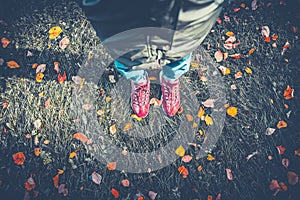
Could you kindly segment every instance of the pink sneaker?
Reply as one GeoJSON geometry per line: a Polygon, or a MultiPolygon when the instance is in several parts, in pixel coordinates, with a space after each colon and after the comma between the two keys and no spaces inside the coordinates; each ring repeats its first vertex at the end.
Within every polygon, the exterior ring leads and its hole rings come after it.
{"type": "Polygon", "coordinates": [[[161,74],[161,83],[162,99],[162,103],[163,109],[167,115],[172,116],[174,116],[177,112],[180,107],[180,88],[179,79],[177,79],[173,81],[170,81],[166,80],[161,74]]]}
{"type": "Polygon", "coordinates": [[[131,108],[132,106],[133,111],[137,116],[141,118],[145,118],[148,114],[150,105],[149,106],[150,96],[150,81],[147,74],[146,79],[146,83],[134,83],[132,80],[131,85],[132,85],[131,100],[131,108]]]}

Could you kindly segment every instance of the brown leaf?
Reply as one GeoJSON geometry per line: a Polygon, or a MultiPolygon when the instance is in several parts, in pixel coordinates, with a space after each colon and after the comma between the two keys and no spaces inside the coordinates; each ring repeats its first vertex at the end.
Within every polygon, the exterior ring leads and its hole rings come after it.
{"type": "Polygon", "coordinates": [[[288,179],[288,183],[291,185],[296,185],[298,183],[298,179],[299,179],[297,174],[294,172],[290,171],[287,173],[288,179]]]}

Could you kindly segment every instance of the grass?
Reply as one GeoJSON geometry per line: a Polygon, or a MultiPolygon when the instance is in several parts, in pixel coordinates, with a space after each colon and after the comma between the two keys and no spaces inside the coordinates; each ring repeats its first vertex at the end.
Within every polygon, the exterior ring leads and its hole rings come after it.
{"type": "MultiPolygon", "coordinates": [[[[85,60],[98,62],[108,58],[104,49],[100,48],[99,59],[89,60],[93,47],[99,47],[100,42],[90,23],[77,5],[71,2],[53,1],[44,0],[34,4],[23,3],[18,8],[19,12],[0,17],[8,22],[8,26],[0,25],[1,35],[13,41],[7,48],[0,48],[0,57],[6,61],[15,60],[21,65],[20,69],[10,69],[4,65],[0,67],[0,101],[2,105],[0,112],[0,191],[7,196],[23,198],[26,193],[24,182],[32,175],[36,184],[35,190],[40,193],[34,198],[34,191],[29,192],[32,199],[114,199],[110,192],[111,188],[116,188],[120,193],[121,199],[133,199],[137,193],[142,192],[147,198],[150,190],[158,193],[157,199],[207,199],[208,195],[215,197],[220,193],[223,199],[296,199],[300,184],[292,185],[287,182],[287,171],[293,171],[299,175],[299,157],[293,153],[299,148],[299,89],[299,32],[293,33],[290,28],[299,24],[296,7],[288,1],[285,7],[274,1],[270,7],[260,6],[256,11],[241,9],[238,13],[233,12],[233,8],[239,7],[241,2],[251,6],[250,2],[232,1],[225,4],[221,17],[225,15],[230,16],[231,22],[217,23],[202,45],[193,54],[193,62],[198,63],[199,67],[191,67],[190,71],[182,77],[181,82],[186,88],[184,97],[195,95],[196,101],[201,102],[209,98],[221,99],[238,108],[238,115],[234,118],[227,115],[223,124],[215,123],[216,127],[223,128],[222,132],[215,145],[206,151],[216,158],[212,162],[199,155],[201,149],[191,146],[185,152],[193,157],[192,162],[184,163],[178,159],[162,169],[141,173],[130,173],[118,170],[108,171],[102,159],[108,159],[113,154],[111,144],[115,144],[121,149],[126,149],[130,152],[150,152],[178,137],[184,142],[185,134],[177,131],[179,122],[185,122],[185,114],[192,112],[195,108],[184,107],[184,113],[173,118],[162,116],[159,109],[151,107],[150,117],[140,122],[130,117],[129,94],[122,101],[118,98],[120,85],[122,78],[109,65],[99,84],[94,85],[87,81],[82,87],[74,84],[71,79],[75,76],[85,60]],[[251,48],[256,48],[255,52],[248,57],[234,60],[229,58],[221,63],[231,69],[231,74],[220,78],[218,83],[210,81],[215,71],[219,72],[212,56],[219,49],[230,54],[239,53],[246,56],[251,48]],[[63,51],[57,45],[59,40],[49,40],[47,32],[54,25],[59,25],[64,28],[63,36],[70,36],[71,44],[63,51]],[[149,139],[133,137],[122,130],[126,123],[131,123],[138,133],[147,132],[153,128],[152,124],[165,125],[161,132],[149,139]],[[227,31],[233,31],[241,44],[233,50],[224,50],[222,38],[227,31]],[[270,43],[264,42],[260,32],[260,26],[269,25],[272,34],[278,35],[277,48],[272,47],[270,43]],[[30,68],[33,63],[44,63],[48,65],[43,83],[35,82],[35,70],[30,68]],[[64,173],[60,175],[59,184],[65,183],[69,194],[65,197],[54,187],[52,179],[60,168],[64,173]],[[57,83],[57,73],[51,69],[54,61],[60,62],[61,71],[67,71],[67,81],[61,84],[57,83]],[[279,192],[275,198],[269,188],[272,179],[285,183],[289,190],[279,192]],[[85,145],[71,136],[81,130],[94,141],[93,145],[85,145]],[[24,152],[26,159],[24,165],[17,166],[11,156],[18,151],[24,152]],[[295,89],[295,97],[289,100],[284,99],[283,92],[288,84],[295,89]],[[90,177],[94,171],[102,175],[101,185],[94,184],[90,177]],[[176,168],[183,165],[189,169],[189,175],[185,180],[176,168]],[[291,47],[282,57],[281,49],[287,40],[291,43],[291,47]],[[287,128],[277,129],[278,120],[285,120],[288,124],[287,128]],[[233,175],[233,181],[227,180],[225,168],[231,168],[233,175]],[[264,133],[268,127],[276,128],[275,134],[269,136],[264,133]],[[279,156],[276,146],[283,145],[287,151],[279,156]],[[288,158],[290,163],[287,169],[281,165],[282,158],[288,158]],[[123,187],[120,182],[123,178],[130,180],[130,187],[123,187]],[[109,129],[114,123],[117,127],[117,132],[113,135],[109,129]],[[34,128],[34,121],[41,119],[41,128],[34,128]],[[239,71],[243,72],[242,78],[235,79],[234,74],[239,71]],[[79,109],[85,104],[92,104],[92,109],[79,109]],[[244,73],[245,67],[251,67],[253,74],[244,73]],[[207,82],[199,80],[199,74],[209,78],[207,82]],[[40,148],[41,152],[39,156],[34,155],[34,148],[40,148]],[[112,74],[118,83],[111,83],[108,79],[112,74]],[[246,156],[256,151],[257,153],[247,161],[246,156]],[[103,128],[103,132],[96,129],[99,121],[103,128]],[[69,158],[70,152],[77,152],[74,158],[69,158]],[[225,92],[225,97],[222,92],[211,93],[212,89],[225,92]],[[51,98],[50,105],[45,107],[45,102],[51,98]],[[33,52],[33,56],[27,57],[28,50],[33,52]],[[9,102],[8,107],[3,108],[4,102],[9,102]],[[236,90],[230,89],[233,84],[237,86],[236,90]],[[102,110],[104,114],[98,115],[97,110],[102,110]],[[209,66],[208,70],[203,70],[202,66],[209,66]],[[197,169],[199,165],[203,168],[199,173],[197,169]],[[79,117],[82,122],[74,122],[79,117]],[[289,108],[285,108],[283,104],[288,104],[289,108]],[[269,161],[268,156],[274,158],[269,161]],[[203,59],[197,60],[201,55],[203,59]]],[[[201,121],[191,134],[194,138],[193,142],[201,146],[210,134],[211,127],[201,121]],[[204,134],[199,134],[198,129],[203,130],[204,134]]],[[[153,84],[151,97],[160,97],[159,87],[153,84]]],[[[162,152],[163,163],[174,153],[162,152]]],[[[225,116],[225,109],[221,101],[216,106],[225,116]]],[[[206,114],[213,115],[214,109],[205,108],[206,114]]],[[[137,161],[137,157],[130,157],[128,165],[137,161]]]]}

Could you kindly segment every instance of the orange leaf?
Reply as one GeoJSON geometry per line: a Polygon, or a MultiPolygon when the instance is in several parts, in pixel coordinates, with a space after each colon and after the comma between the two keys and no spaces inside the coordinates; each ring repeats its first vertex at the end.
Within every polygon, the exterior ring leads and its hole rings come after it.
{"type": "Polygon", "coordinates": [[[5,48],[11,43],[11,41],[4,37],[1,39],[2,47],[5,48]]]}
{"type": "Polygon", "coordinates": [[[287,191],[287,186],[282,182],[279,183],[279,184],[281,188],[283,191],[287,191]]]}
{"type": "Polygon", "coordinates": [[[71,152],[69,155],[70,160],[71,159],[75,157],[76,156],[76,152],[71,152]]]}
{"type": "Polygon", "coordinates": [[[109,162],[107,165],[107,169],[111,171],[115,170],[116,168],[116,162],[109,162]]]}
{"type": "Polygon", "coordinates": [[[156,98],[151,98],[150,103],[149,101],[150,105],[153,104],[154,106],[154,108],[160,107],[160,106],[162,103],[162,101],[156,98]]]}
{"type": "Polygon", "coordinates": [[[129,187],[130,183],[131,182],[127,179],[125,179],[121,181],[121,184],[125,187],[129,187]]]}
{"type": "Polygon", "coordinates": [[[8,67],[12,69],[17,68],[19,68],[20,67],[18,63],[14,61],[8,61],[7,64],[8,67]]]}
{"type": "Polygon", "coordinates": [[[177,114],[182,114],[184,110],[182,106],[178,109],[177,114]]]}
{"type": "Polygon", "coordinates": [[[272,35],[272,40],[277,40],[278,38],[278,36],[276,35],[272,35]]]}
{"type": "Polygon", "coordinates": [[[40,148],[35,148],[34,150],[34,154],[37,156],[41,155],[40,154],[40,148]]]}
{"type": "Polygon", "coordinates": [[[208,195],[207,200],[213,200],[213,199],[212,195],[208,195]]]}
{"type": "Polygon", "coordinates": [[[113,198],[119,198],[119,196],[120,196],[118,191],[116,189],[112,188],[111,190],[111,194],[115,197],[113,198]]]}
{"type": "Polygon", "coordinates": [[[54,177],[53,178],[53,183],[55,188],[58,188],[59,186],[59,174],[58,174],[54,177]]]}
{"type": "Polygon", "coordinates": [[[241,8],[245,8],[246,6],[243,2],[240,6],[241,8]]]}
{"type": "Polygon", "coordinates": [[[256,48],[253,48],[249,50],[248,55],[249,55],[253,54],[256,50],[256,48]]]}
{"type": "Polygon", "coordinates": [[[288,99],[286,100],[293,98],[294,96],[294,89],[292,89],[288,84],[287,87],[284,91],[284,95],[285,99],[288,99]]]}
{"type": "Polygon", "coordinates": [[[189,171],[188,173],[188,169],[183,166],[179,166],[181,167],[178,167],[178,171],[181,175],[182,173],[183,178],[187,178],[189,171]]]}
{"type": "Polygon", "coordinates": [[[227,111],[226,111],[229,116],[234,117],[236,116],[238,111],[236,107],[231,106],[227,108],[227,111]]]}
{"type": "Polygon", "coordinates": [[[226,36],[231,37],[229,36],[234,36],[234,32],[228,31],[227,33],[226,31],[226,36]]]}
{"type": "Polygon", "coordinates": [[[65,71],[63,75],[59,74],[58,75],[58,81],[59,83],[63,83],[66,79],[66,73],[65,71]]]}
{"type": "Polygon", "coordinates": [[[73,134],[73,138],[74,138],[82,142],[82,143],[86,143],[88,140],[87,136],[82,133],[78,132],[78,133],[73,134]]]}
{"type": "Polygon", "coordinates": [[[287,127],[287,123],[283,120],[280,120],[277,124],[277,128],[279,129],[287,127]]]}
{"type": "Polygon", "coordinates": [[[126,123],[124,128],[123,131],[126,131],[132,128],[132,124],[130,123],[126,123]]]}
{"type": "Polygon", "coordinates": [[[266,42],[270,42],[270,37],[266,37],[264,41],[266,42]]]}
{"type": "Polygon", "coordinates": [[[203,108],[201,105],[198,112],[198,117],[201,118],[203,117],[205,113],[203,108]]]}
{"type": "Polygon", "coordinates": [[[207,160],[212,161],[216,159],[210,154],[207,155],[207,160]]]}
{"type": "Polygon", "coordinates": [[[23,152],[18,152],[14,154],[12,155],[14,156],[12,156],[15,163],[15,164],[19,165],[23,165],[25,160],[25,156],[23,152]]]}
{"type": "Polygon", "coordinates": [[[33,63],[32,65],[32,69],[36,69],[38,65],[38,63],[33,63]]]}
{"type": "Polygon", "coordinates": [[[203,167],[202,166],[198,166],[197,169],[198,172],[202,171],[203,167]]]}
{"type": "Polygon", "coordinates": [[[43,78],[44,78],[44,74],[41,72],[40,72],[36,74],[36,81],[38,82],[42,82],[43,78]]]}

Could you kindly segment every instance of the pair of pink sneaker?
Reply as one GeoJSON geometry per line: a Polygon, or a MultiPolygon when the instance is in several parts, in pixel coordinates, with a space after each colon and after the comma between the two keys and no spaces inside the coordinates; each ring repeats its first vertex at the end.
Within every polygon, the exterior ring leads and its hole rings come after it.
{"type": "MultiPolygon", "coordinates": [[[[149,106],[150,98],[150,81],[148,76],[146,74],[146,81],[141,83],[136,83],[132,82],[131,102],[131,106],[133,110],[133,111],[137,116],[141,118],[145,118],[148,114],[150,105],[149,106]]],[[[168,116],[174,116],[177,112],[180,107],[180,90],[179,79],[175,79],[174,81],[169,81],[164,78],[164,76],[161,76],[160,81],[161,81],[162,101],[162,105],[163,109],[168,116]]]]}

